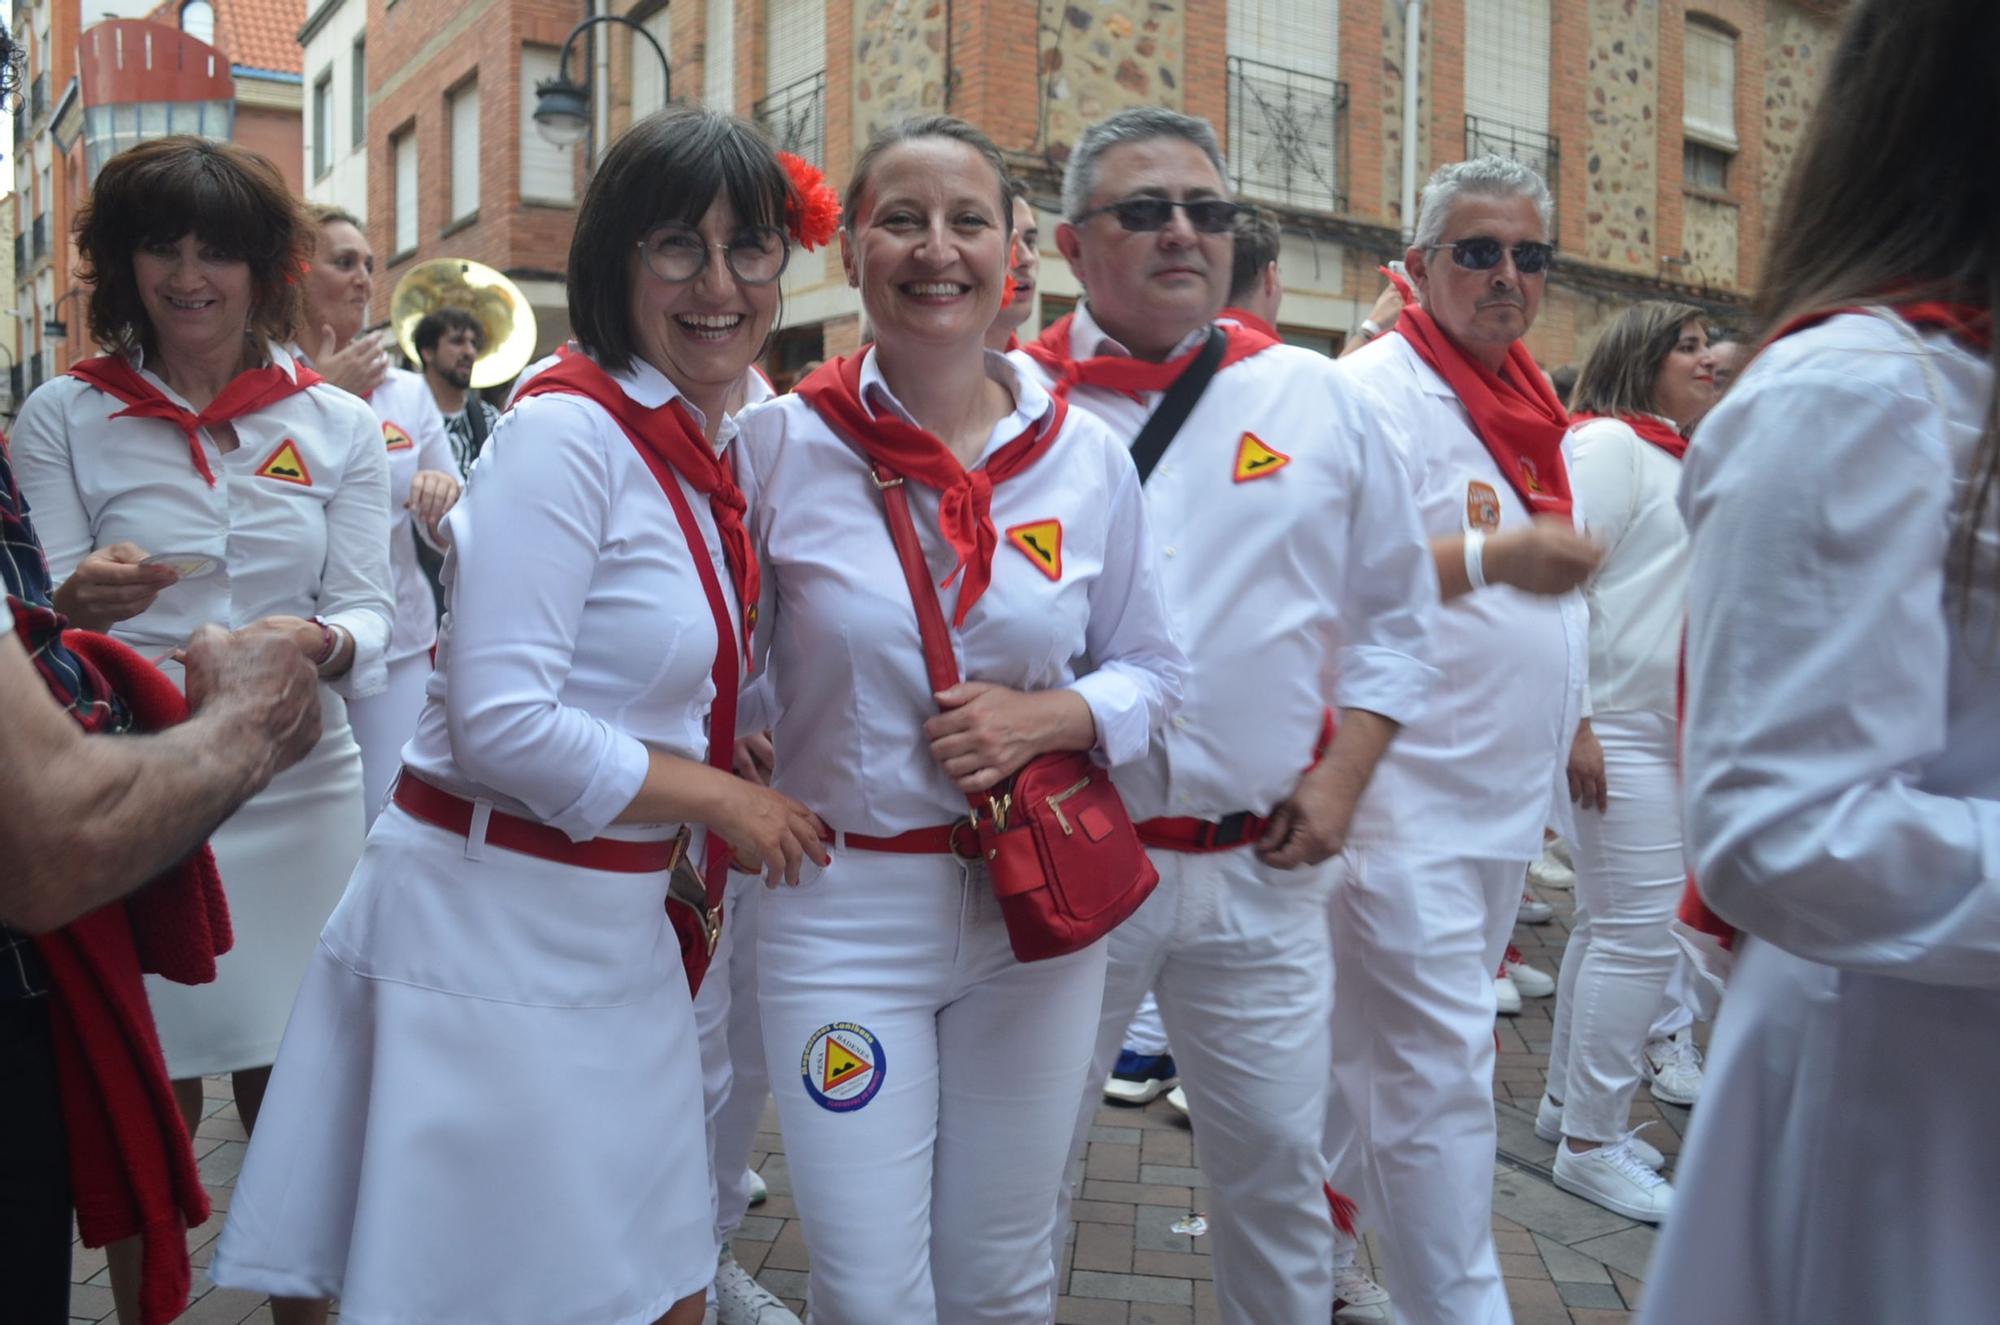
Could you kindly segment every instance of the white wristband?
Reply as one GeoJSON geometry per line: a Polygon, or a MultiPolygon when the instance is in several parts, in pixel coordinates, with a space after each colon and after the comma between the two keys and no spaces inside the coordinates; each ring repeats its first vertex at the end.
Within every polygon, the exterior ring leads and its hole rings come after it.
{"type": "Polygon", "coordinates": [[[1359,329],[1365,340],[1371,340],[1383,334],[1383,329],[1371,319],[1364,319],[1360,325],[1359,329]]]}
{"type": "Polygon", "coordinates": [[[1470,586],[1474,590],[1486,588],[1488,583],[1483,568],[1483,553],[1487,535],[1482,531],[1474,530],[1466,533],[1463,540],[1464,565],[1470,586]]]}

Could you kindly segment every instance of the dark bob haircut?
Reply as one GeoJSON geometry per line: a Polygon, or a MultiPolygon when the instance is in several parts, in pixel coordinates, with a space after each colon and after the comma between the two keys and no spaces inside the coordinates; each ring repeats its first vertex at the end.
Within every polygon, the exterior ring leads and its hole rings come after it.
{"type": "Polygon", "coordinates": [[[795,200],[795,189],[762,131],[739,118],[691,106],[673,106],[638,121],[612,144],[592,178],[579,211],[568,260],[568,304],[572,333],[578,344],[613,371],[628,368],[636,350],[629,315],[637,245],[655,226],[673,221],[696,227],[718,195],[727,197],[741,225],[769,225],[787,232],[787,206],[795,200]]]}
{"type": "Polygon", "coordinates": [[[83,281],[91,285],[87,322],[98,344],[120,352],[158,349],[134,277],[133,257],[146,244],[178,242],[188,234],[247,263],[253,287],[248,332],[283,343],[296,340],[303,317],[303,263],[315,234],[275,167],[264,157],[234,144],[182,134],[144,142],[107,161],[74,224],[83,281]]]}

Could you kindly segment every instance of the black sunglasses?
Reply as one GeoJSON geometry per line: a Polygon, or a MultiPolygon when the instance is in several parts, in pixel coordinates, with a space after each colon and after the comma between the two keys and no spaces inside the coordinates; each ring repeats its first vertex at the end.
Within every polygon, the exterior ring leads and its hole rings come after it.
{"type": "MultiPolygon", "coordinates": [[[[1465,269],[1483,271],[1495,268],[1506,250],[1499,240],[1485,236],[1476,236],[1451,243],[1438,243],[1434,248],[1451,249],[1455,263],[1465,269]]],[[[1511,250],[1516,270],[1524,276],[1546,273],[1552,261],[1554,245],[1538,241],[1524,241],[1514,245],[1511,250]]]]}
{"type": "Polygon", "coordinates": [[[1201,233],[1216,234],[1229,232],[1242,208],[1235,203],[1219,199],[1203,199],[1183,201],[1166,198],[1139,197],[1125,199],[1086,211],[1076,218],[1078,225],[1099,215],[1112,214],[1124,230],[1135,232],[1155,232],[1170,224],[1175,208],[1184,211],[1192,228],[1201,233]]]}

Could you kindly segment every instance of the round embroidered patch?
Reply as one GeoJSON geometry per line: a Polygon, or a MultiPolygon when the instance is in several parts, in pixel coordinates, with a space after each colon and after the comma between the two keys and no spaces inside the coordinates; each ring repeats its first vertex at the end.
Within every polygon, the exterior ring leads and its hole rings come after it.
{"type": "Polygon", "coordinates": [[[840,1022],[827,1025],[810,1035],[801,1059],[800,1071],[807,1093],[819,1106],[835,1113],[861,1109],[877,1095],[886,1071],[886,1056],[881,1044],[871,1032],[856,1023],[840,1022]]]}

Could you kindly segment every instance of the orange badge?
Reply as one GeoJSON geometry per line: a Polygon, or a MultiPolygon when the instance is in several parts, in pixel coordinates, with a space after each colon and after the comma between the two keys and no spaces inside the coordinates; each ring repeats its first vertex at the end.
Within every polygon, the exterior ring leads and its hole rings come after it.
{"type": "Polygon", "coordinates": [[[264,477],[308,487],[312,485],[311,475],[294,442],[287,438],[253,474],[257,477],[264,477]]]}
{"type": "Polygon", "coordinates": [[[397,424],[384,420],[382,426],[386,449],[390,451],[397,451],[411,449],[414,443],[410,435],[397,424]]]}
{"type": "Polygon", "coordinates": [[[1008,541],[1025,554],[1034,565],[1052,581],[1060,581],[1062,574],[1062,528],[1059,520],[1051,519],[1026,523],[1008,528],[1005,532],[1008,541]]]}
{"type": "Polygon", "coordinates": [[[1290,462],[1291,457],[1270,447],[1252,433],[1245,432],[1241,438],[1234,468],[1233,481],[1240,483],[1265,477],[1275,473],[1290,462]]]}
{"type": "Polygon", "coordinates": [[[1501,511],[1498,495],[1492,486],[1483,481],[1468,481],[1466,501],[1466,523],[1469,530],[1492,532],[1500,527],[1501,511]]]}

